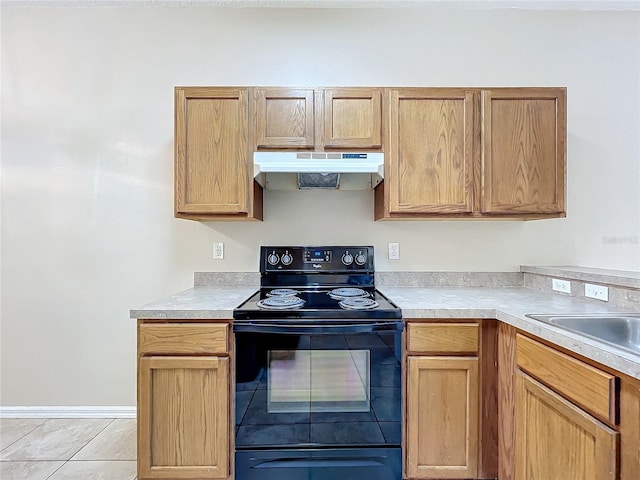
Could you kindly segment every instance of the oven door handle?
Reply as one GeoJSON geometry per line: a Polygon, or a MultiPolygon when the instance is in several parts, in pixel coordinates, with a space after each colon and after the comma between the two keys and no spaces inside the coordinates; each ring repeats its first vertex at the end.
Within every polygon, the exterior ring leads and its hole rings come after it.
{"type": "Polygon", "coordinates": [[[250,322],[233,323],[233,332],[268,333],[299,334],[297,335],[331,333],[366,333],[384,331],[402,331],[404,327],[403,320],[396,320],[394,321],[383,321],[356,323],[316,323],[295,324],[280,322],[250,322]]]}

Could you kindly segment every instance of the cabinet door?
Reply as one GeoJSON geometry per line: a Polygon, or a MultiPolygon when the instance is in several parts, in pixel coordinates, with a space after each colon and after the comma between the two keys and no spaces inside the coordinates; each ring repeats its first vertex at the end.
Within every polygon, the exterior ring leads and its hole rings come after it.
{"type": "Polygon", "coordinates": [[[516,383],[516,480],[564,480],[568,478],[584,480],[614,480],[618,478],[617,463],[618,434],[614,431],[571,403],[525,374],[518,370],[516,383]]]}
{"type": "Polygon", "coordinates": [[[390,91],[390,145],[384,184],[389,196],[389,212],[394,213],[463,213],[472,211],[473,177],[474,92],[458,89],[398,89],[390,91]]]}
{"type": "Polygon", "coordinates": [[[324,98],[323,110],[324,124],[324,148],[359,148],[380,149],[382,144],[382,94],[380,89],[374,88],[332,88],[324,90],[323,94],[324,98]]]}
{"type": "Polygon", "coordinates": [[[177,87],[175,102],[175,206],[176,214],[248,214],[249,187],[254,181],[249,176],[247,165],[247,144],[248,104],[247,89],[223,87],[182,88],[177,87]]]}
{"type": "Polygon", "coordinates": [[[227,479],[229,470],[229,358],[209,357],[142,357],[139,362],[138,415],[138,479],[227,479]]]}
{"type": "Polygon", "coordinates": [[[314,148],[314,89],[264,88],[256,88],[255,94],[257,148],[314,148]]]}
{"type": "Polygon", "coordinates": [[[482,165],[484,173],[482,195],[482,210],[489,213],[506,214],[563,214],[565,206],[566,90],[557,88],[515,88],[483,91],[482,112],[483,121],[482,138],[483,150],[482,165]]]}
{"type": "Polygon", "coordinates": [[[474,357],[419,357],[408,356],[406,433],[406,475],[411,478],[448,479],[475,478],[477,473],[478,443],[478,359],[474,357]]]}

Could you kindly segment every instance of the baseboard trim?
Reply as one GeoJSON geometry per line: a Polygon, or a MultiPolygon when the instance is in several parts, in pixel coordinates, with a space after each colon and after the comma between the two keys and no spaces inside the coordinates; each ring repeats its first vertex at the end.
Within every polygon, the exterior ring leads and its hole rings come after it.
{"type": "Polygon", "coordinates": [[[0,406],[0,418],[136,418],[136,406],[0,406]]]}

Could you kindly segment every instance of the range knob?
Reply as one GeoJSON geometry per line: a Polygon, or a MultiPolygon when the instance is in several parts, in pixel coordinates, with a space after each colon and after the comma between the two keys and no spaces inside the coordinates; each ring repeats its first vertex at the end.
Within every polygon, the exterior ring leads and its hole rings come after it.
{"type": "Polygon", "coordinates": [[[275,266],[279,261],[280,260],[278,255],[277,255],[274,250],[270,255],[269,254],[267,260],[270,265],[275,266]]]}
{"type": "Polygon", "coordinates": [[[361,266],[365,264],[367,259],[365,254],[361,252],[360,252],[356,255],[355,260],[356,264],[361,266]]]}
{"type": "Polygon", "coordinates": [[[342,257],[342,263],[347,266],[352,264],[354,259],[352,254],[351,254],[347,251],[342,257]]]}
{"type": "Polygon", "coordinates": [[[293,262],[293,258],[291,254],[290,255],[288,251],[286,251],[284,255],[283,254],[281,260],[283,265],[289,265],[293,262]]]}

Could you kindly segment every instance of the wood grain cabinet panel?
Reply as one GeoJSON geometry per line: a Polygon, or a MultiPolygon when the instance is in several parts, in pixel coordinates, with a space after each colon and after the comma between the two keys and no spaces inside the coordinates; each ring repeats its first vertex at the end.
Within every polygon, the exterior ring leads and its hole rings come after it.
{"type": "Polygon", "coordinates": [[[389,88],[387,97],[389,113],[388,141],[384,182],[375,189],[375,219],[412,218],[486,218],[533,219],[565,216],[566,165],[566,88],[536,88],[389,88]]]}
{"type": "Polygon", "coordinates": [[[314,117],[315,113],[313,89],[303,89],[275,88],[255,88],[254,97],[256,116],[256,135],[258,148],[314,148],[314,117]]]}
{"type": "Polygon", "coordinates": [[[139,480],[156,479],[228,479],[229,470],[229,359],[217,357],[168,357],[153,356],[139,358],[138,421],[138,476],[139,480]]]}
{"type": "Polygon", "coordinates": [[[455,214],[472,212],[474,150],[473,146],[474,112],[473,92],[462,89],[394,89],[390,90],[390,141],[388,158],[386,164],[384,188],[388,195],[388,214],[455,214]]]}
{"type": "Polygon", "coordinates": [[[618,401],[616,387],[616,376],[603,371],[544,345],[521,334],[517,334],[517,366],[583,408],[605,421],[613,425],[617,423],[618,401]]]}
{"type": "Polygon", "coordinates": [[[620,422],[618,430],[620,434],[620,480],[635,480],[640,479],[640,380],[634,378],[622,377],[620,388],[620,422]]]}
{"type": "Polygon", "coordinates": [[[498,353],[497,357],[498,379],[498,476],[499,480],[515,480],[515,440],[516,432],[515,419],[516,391],[515,387],[517,367],[516,354],[516,330],[513,326],[500,322],[498,329],[498,353]]]}
{"type": "Polygon", "coordinates": [[[476,478],[478,461],[478,358],[460,357],[438,357],[408,356],[407,362],[406,463],[406,474],[408,478],[447,479],[463,479],[476,478]]]}
{"type": "Polygon", "coordinates": [[[483,171],[482,212],[502,214],[565,214],[566,90],[561,88],[513,88],[509,89],[493,89],[482,92],[482,144],[483,148],[482,163],[483,171]]]}
{"type": "Polygon", "coordinates": [[[517,395],[516,406],[516,480],[562,480],[566,479],[585,480],[616,480],[618,476],[618,433],[597,420],[522,372],[518,372],[516,382],[517,395]]]}
{"type": "Polygon", "coordinates": [[[248,88],[218,87],[175,87],[175,216],[187,218],[243,218],[260,218],[262,214],[259,193],[254,191],[252,169],[248,168],[250,157],[248,150],[248,88]]]}
{"type": "Polygon", "coordinates": [[[463,353],[476,355],[478,351],[479,343],[479,324],[475,323],[426,323],[412,322],[407,325],[407,333],[408,337],[407,346],[408,351],[418,353],[450,353],[458,354],[463,353]]]}
{"type": "Polygon", "coordinates": [[[143,355],[150,355],[154,354],[169,355],[194,354],[224,354],[228,352],[228,324],[173,324],[167,323],[165,324],[140,324],[138,332],[138,354],[143,355]]]}
{"type": "Polygon", "coordinates": [[[325,148],[356,148],[379,149],[382,145],[382,91],[378,88],[328,88],[323,91],[323,127],[323,144],[325,148]]]}

